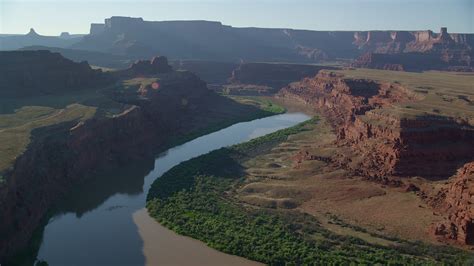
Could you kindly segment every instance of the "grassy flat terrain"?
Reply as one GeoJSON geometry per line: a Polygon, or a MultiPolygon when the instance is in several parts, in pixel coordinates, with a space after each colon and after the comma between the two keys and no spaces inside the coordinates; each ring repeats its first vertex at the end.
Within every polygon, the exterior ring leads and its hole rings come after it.
{"type": "Polygon", "coordinates": [[[0,115],[0,147],[0,173],[12,166],[16,158],[25,151],[30,141],[31,131],[36,128],[48,126],[64,122],[73,121],[84,121],[94,116],[96,112],[96,107],[87,106],[79,104],[71,104],[62,109],[58,109],[42,106],[26,106],[19,109],[13,114],[4,114],[0,115]]]}
{"type": "MultiPolygon", "coordinates": [[[[394,235],[390,228],[386,234],[381,227],[365,229],[342,214],[352,207],[361,212],[359,218],[364,215],[372,220],[377,219],[395,228],[401,222],[404,227],[407,219],[395,220],[410,215],[426,215],[429,211],[407,202],[408,194],[391,190],[372,183],[365,184],[361,179],[338,178],[345,175],[344,171],[330,168],[326,163],[313,161],[294,168],[294,157],[296,150],[306,147],[312,151],[314,141],[319,139],[318,156],[329,156],[336,148],[329,145],[334,136],[324,120],[315,125],[314,120],[228,148],[221,149],[185,162],[175,167],[154,182],[148,196],[147,207],[151,215],[164,225],[181,234],[196,238],[219,250],[272,265],[283,265],[288,262],[299,264],[378,264],[432,264],[444,262],[455,263],[465,260],[467,255],[461,251],[450,248],[429,245],[419,242],[402,240],[394,235]],[[380,210],[385,209],[378,217],[370,217],[371,207],[376,207],[380,210]],[[384,214],[398,214],[387,218],[383,221],[384,214]],[[393,205],[388,202],[397,199],[393,205]]],[[[420,229],[408,227],[410,233],[420,229]]]]}
{"type": "MultiPolygon", "coordinates": [[[[0,99],[0,148],[0,174],[11,167],[18,156],[19,156],[26,150],[31,138],[31,133],[34,129],[72,121],[79,123],[93,117],[107,117],[120,113],[127,108],[124,104],[117,102],[108,97],[100,90],[89,90],[85,89],[69,93],[34,97],[4,98],[0,99]]],[[[125,85],[117,84],[118,88],[125,85]]]]}
{"type": "Polygon", "coordinates": [[[360,78],[399,83],[421,96],[421,100],[415,102],[378,110],[376,112],[410,118],[429,115],[436,116],[448,117],[464,121],[474,125],[474,74],[470,73],[462,73],[431,71],[418,73],[412,72],[391,71],[368,69],[352,69],[348,70],[341,70],[336,72],[342,73],[349,78],[360,78]]]}

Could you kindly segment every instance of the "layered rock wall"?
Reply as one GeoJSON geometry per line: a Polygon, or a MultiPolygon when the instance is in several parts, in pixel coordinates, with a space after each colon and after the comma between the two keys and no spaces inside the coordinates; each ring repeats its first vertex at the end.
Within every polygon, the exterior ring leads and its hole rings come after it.
{"type": "MultiPolygon", "coordinates": [[[[418,176],[436,180],[449,178],[459,169],[457,173],[439,193],[428,197],[431,192],[416,192],[436,210],[446,217],[446,220],[433,226],[433,233],[443,239],[451,240],[463,245],[474,245],[474,210],[472,206],[474,199],[474,129],[471,125],[445,117],[437,116],[422,116],[405,118],[390,108],[395,104],[417,100],[421,97],[399,84],[379,83],[369,80],[346,79],[341,75],[328,72],[322,72],[313,78],[308,78],[284,88],[279,94],[280,97],[296,99],[311,105],[320,111],[328,118],[337,134],[338,151],[330,158],[317,158],[306,152],[300,153],[295,157],[298,163],[304,160],[323,160],[347,169],[358,175],[390,185],[401,186],[402,182],[400,178],[418,176]]],[[[419,191],[418,186],[408,186],[408,191],[419,191]]]]}
{"type": "Polygon", "coordinates": [[[327,116],[337,134],[339,143],[350,148],[351,154],[340,154],[337,159],[341,165],[353,170],[357,174],[378,180],[383,180],[390,176],[421,176],[432,179],[446,178],[452,175],[458,167],[474,158],[474,129],[466,124],[462,124],[444,117],[422,116],[411,118],[403,118],[395,112],[390,112],[389,108],[398,103],[416,101],[419,96],[399,84],[379,83],[369,80],[347,79],[339,74],[328,72],[322,72],[314,78],[308,78],[298,83],[291,84],[279,93],[280,97],[296,98],[313,106],[327,116]]]}
{"type": "Polygon", "coordinates": [[[461,244],[474,245],[474,210],[473,206],[474,200],[474,161],[466,164],[458,171],[457,175],[453,176],[446,188],[442,189],[435,201],[430,202],[437,210],[448,214],[446,220],[435,225],[432,228],[434,234],[445,240],[453,240],[461,244]]]}
{"type": "MultiPolygon", "coordinates": [[[[122,54],[133,57],[159,53],[166,54],[174,59],[210,60],[238,62],[244,61],[263,62],[313,62],[329,60],[354,59],[365,53],[401,54],[410,52],[425,53],[435,53],[439,59],[443,52],[436,49],[441,43],[449,53],[457,53],[461,50],[465,58],[470,57],[469,61],[472,66],[472,49],[474,45],[472,34],[450,34],[444,27],[439,34],[431,31],[316,31],[287,29],[237,28],[223,25],[219,22],[201,21],[144,21],[140,18],[113,17],[106,20],[104,26],[105,30],[99,34],[91,34],[75,45],[77,49],[98,50],[122,54]]],[[[466,60],[449,62],[450,66],[466,66],[466,60]]]]}

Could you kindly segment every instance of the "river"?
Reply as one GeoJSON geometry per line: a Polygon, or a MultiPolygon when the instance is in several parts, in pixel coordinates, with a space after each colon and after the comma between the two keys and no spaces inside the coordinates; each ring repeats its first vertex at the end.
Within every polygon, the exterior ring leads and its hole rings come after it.
{"type": "Polygon", "coordinates": [[[196,240],[176,234],[162,226],[151,218],[144,207],[147,193],[154,180],[173,167],[182,162],[219,148],[236,144],[285,128],[293,126],[310,118],[307,114],[295,112],[278,115],[235,124],[219,131],[203,136],[163,152],[153,161],[126,167],[112,174],[105,174],[77,187],[56,207],[51,218],[45,227],[37,259],[46,261],[50,266],[61,265],[258,265],[258,263],[217,251],[196,240]]]}

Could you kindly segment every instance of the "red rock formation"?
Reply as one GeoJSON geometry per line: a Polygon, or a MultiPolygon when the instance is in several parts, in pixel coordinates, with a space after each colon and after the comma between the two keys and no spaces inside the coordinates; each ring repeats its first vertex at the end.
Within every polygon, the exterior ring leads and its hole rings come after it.
{"type": "Polygon", "coordinates": [[[418,117],[414,119],[402,119],[396,115],[389,112],[379,112],[383,108],[390,107],[392,104],[416,100],[418,96],[399,84],[379,83],[369,80],[347,79],[338,74],[323,71],[314,78],[308,78],[298,83],[294,83],[280,91],[279,96],[292,98],[300,100],[313,106],[327,116],[336,131],[339,145],[350,148],[340,153],[333,161],[337,161],[342,166],[352,170],[355,174],[378,180],[384,180],[391,176],[421,176],[429,178],[445,178],[451,176],[456,170],[459,165],[474,158],[474,130],[469,125],[462,125],[449,119],[438,117],[418,117]]]}
{"type": "Polygon", "coordinates": [[[423,116],[410,119],[401,119],[398,115],[382,110],[397,103],[417,100],[418,96],[399,84],[379,83],[369,80],[346,79],[341,75],[329,72],[322,72],[315,77],[305,79],[298,83],[294,83],[282,90],[278,96],[300,100],[313,106],[325,115],[334,127],[338,137],[336,145],[340,148],[332,158],[318,158],[307,151],[301,151],[294,157],[297,168],[302,161],[323,159],[333,164],[350,170],[353,174],[363,176],[390,185],[399,186],[403,185],[400,177],[421,176],[428,178],[446,178],[452,175],[460,166],[467,162],[440,192],[432,196],[432,186],[428,189],[412,184],[407,184],[405,190],[415,192],[446,218],[444,222],[432,226],[432,233],[443,239],[452,240],[464,245],[474,245],[474,209],[472,205],[474,200],[474,129],[470,125],[443,117],[423,116]]]}
{"type": "Polygon", "coordinates": [[[432,231],[436,236],[446,240],[453,240],[464,245],[474,245],[474,180],[474,162],[471,162],[464,165],[450,181],[448,186],[446,188],[442,189],[437,198],[430,203],[439,211],[447,214],[448,219],[447,220],[433,226],[432,231]]]}
{"type": "Polygon", "coordinates": [[[446,70],[457,69],[465,71],[473,71],[474,59],[472,52],[472,39],[466,35],[452,35],[447,32],[447,28],[441,28],[440,34],[435,34],[430,31],[410,33],[408,32],[392,32],[391,38],[387,38],[387,32],[369,32],[365,42],[360,35],[355,42],[362,51],[369,52],[356,59],[352,66],[382,69],[412,70],[417,71],[421,70],[438,69],[446,70]]]}

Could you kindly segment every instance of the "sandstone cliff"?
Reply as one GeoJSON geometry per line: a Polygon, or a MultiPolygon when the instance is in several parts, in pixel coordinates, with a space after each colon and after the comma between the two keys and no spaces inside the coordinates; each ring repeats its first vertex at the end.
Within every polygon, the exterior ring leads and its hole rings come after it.
{"type": "Polygon", "coordinates": [[[446,117],[428,116],[403,117],[394,111],[390,112],[391,108],[398,103],[416,101],[420,96],[399,84],[393,83],[380,83],[369,80],[344,78],[341,74],[329,72],[322,72],[314,78],[308,78],[298,83],[291,84],[279,93],[280,97],[288,97],[310,104],[327,116],[337,133],[339,144],[349,148],[333,159],[357,174],[378,180],[383,180],[390,176],[421,176],[432,179],[446,178],[452,175],[460,165],[474,158],[474,130],[472,126],[446,117]]]}
{"type": "Polygon", "coordinates": [[[448,34],[447,28],[442,27],[438,35],[430,31],[410,33],[404,32],[394,32],[390,35],[384,32],[379,32],[374,36],[369,34],[365,40],[359,40],[356,43],[362,51],[366,51],[367,53],[359,57],[352,65],[356,67],[362,67],[393,70],[410,70],[415,71],[437,69],[463,71],[473,71],[474,59],[472,39],[471,35],[448,34]]]}
{"type": "Polygon", "coordinates": [[[209,21],[146,21],[140,18],[112,17],[105,20],[104,24],[91,24],[91,33],[73,47],[77,49],[96,50],[126,55],[132,58],[137,58],[158,53],[166,54],[174,59],[185,59],[227,61],[238,62],[243,60],[258,62],[313,62],[344,59],[354,59],[365,53],[390,54],[418,53],[431,54],[448,62],[450,66],[472,66],[472,50],[474,43],[474,35],[466,34],[448,33],[446,28],[442,28],[439,34],[431,31],[319,31],[284,29],[246,28],[236,28],[209,21]]]}
{"type": "Polygon", "coordinates": [[[433,233],[445,240],[454,240],[461,244],[474,245],[474,209],[473,205],[474,201],[474,161],[466,164],[458,171],[457,175],[453,176],[446,187],[441,190],[435,198],[431,199],[432,205],[439,211],[443,213],[447,213],[447,219],[445,221],[433,226],[433,233]]]}

